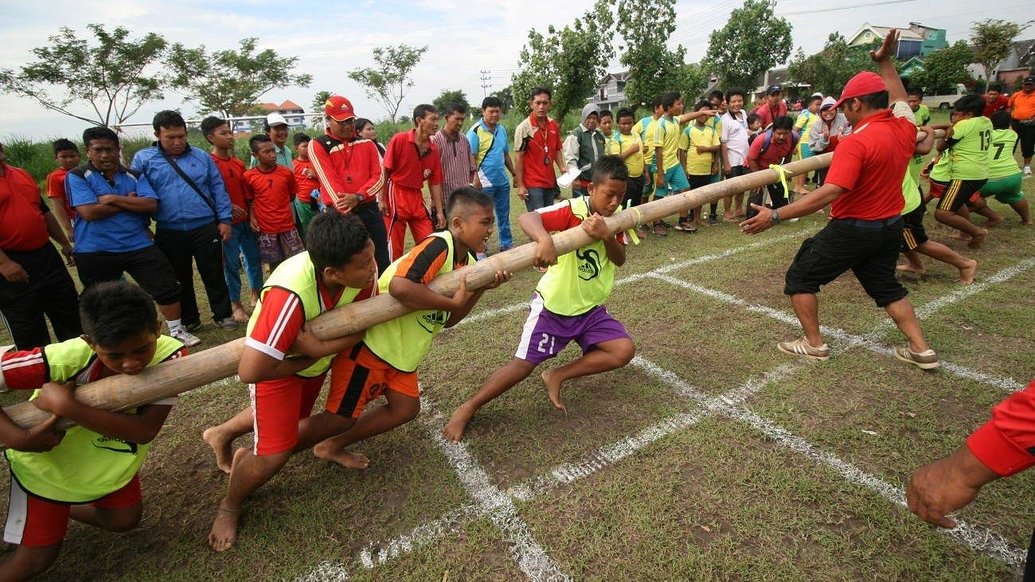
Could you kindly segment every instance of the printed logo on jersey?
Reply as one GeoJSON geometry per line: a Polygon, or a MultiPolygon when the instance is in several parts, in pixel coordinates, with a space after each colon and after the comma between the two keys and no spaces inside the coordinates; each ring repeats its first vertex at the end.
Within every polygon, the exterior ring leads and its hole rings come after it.
{"type": "Polygon", "coordinates": [[[600,268],[599,253],[594,249],[590,248],[588,249],[580,249],[576,251],[576,256],[580,261],[578,266],[579,276],[582,280],[589,281],[599,276],[600,268]]]}
{"type": "Polygon", "coordinates": [[[137,454],[138,450],[138,445],[124,440],[111,437],[101,436],[93,440],[93,447],[108,450],[119,453],[137,454]]]}
{"type": "Polygon", "coordinates": [[[446,322],[447,316],[445,311],[435,311],[421,316],[418,321],[422,328],[429,333],[434,333],[436,329],[441,328],[446,322]]]}

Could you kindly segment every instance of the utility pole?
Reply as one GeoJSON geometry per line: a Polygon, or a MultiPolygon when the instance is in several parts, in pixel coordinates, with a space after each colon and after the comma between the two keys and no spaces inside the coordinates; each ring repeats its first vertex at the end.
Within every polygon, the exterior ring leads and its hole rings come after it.
{"type": "Polygon", "coordinates": [[[491,86],[490,80],[491,70],[481,70],[481,79],[483,91],[483,97],[487,97],[487,91],[491,86]]]}

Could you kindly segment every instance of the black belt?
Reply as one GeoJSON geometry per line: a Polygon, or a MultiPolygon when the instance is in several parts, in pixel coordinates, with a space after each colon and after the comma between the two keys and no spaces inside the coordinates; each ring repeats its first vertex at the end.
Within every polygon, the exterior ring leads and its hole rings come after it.
{"type": "Polygon", "coordinates": [[[881,220],[844,219],[834,219],[834,221],[851,226],[860,228],[877,229],[897,224],[903,218],[900,216],[895,216],[893,217],[881,220]]]}

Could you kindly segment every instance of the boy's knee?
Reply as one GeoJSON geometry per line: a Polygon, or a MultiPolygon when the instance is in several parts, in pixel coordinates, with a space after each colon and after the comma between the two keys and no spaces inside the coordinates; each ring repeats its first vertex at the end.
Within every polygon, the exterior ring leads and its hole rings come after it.
{"type": "Polygon", "coordinates": [[[627,365],[634,357],[636,352],[635,344],[630,340],[626,340],[616,345],[615,356],[618,361],[618,365],[619,367],[627,365]]]}
{"type": "Polygon", "coordinates": [[[14,553],[0,565],[0,574],[11,573],[13,579],[27,579],[44,573],[56,560],[60,552],[62,542],[49,546],[18,546],[14,553]]]}
{"type": "Polygon", "coordinates": [[[142,505],[140,504],[134,506],[117,510],[112,510],[106,511],[103,524],[106,530],[117,533],[122,533],[130,531],[139,526],[142,518],[142,505]]]}

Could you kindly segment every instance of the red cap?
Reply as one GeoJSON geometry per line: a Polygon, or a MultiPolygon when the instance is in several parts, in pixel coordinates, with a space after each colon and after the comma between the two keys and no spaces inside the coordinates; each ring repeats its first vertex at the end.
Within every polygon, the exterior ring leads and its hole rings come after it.
{"type": "Polygon", "coordinates": [[[338,95],[333,95],[326,100],[324,107],[325,115],[336,121],[345,121],[356,117],[351,102],[345,97],[338,95]]]}
{"type": "Polygon", "coordinates": [[[882,78],[878,74],[868,71],[858,73],[847,82],[835,107],[840,107],[846,100],[887,90],[887,88],[882,78]]]}

